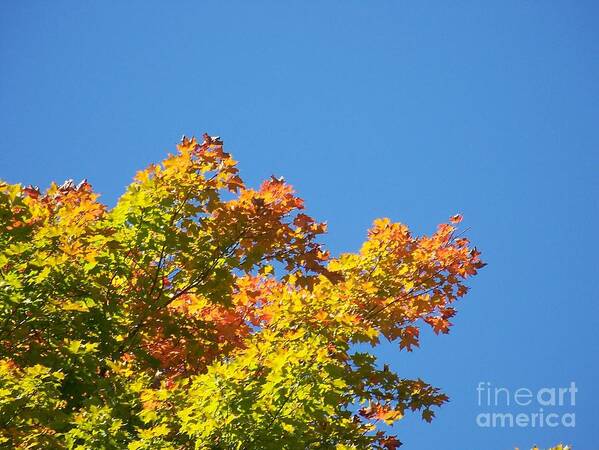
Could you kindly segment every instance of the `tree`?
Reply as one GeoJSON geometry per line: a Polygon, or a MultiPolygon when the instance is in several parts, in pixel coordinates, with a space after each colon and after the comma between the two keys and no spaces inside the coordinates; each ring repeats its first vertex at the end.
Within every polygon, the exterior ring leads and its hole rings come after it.
{"type": "MultiPolygon", "coordinates": [[[[559,444],[558,445],[547,450],[572,450],[572,447],[567,445],[559,444]]],[[[539,447],[535,445],[531,450],[539,450],[539,447]]],[[[515,450],[519,450],[517,447],[515,450]]]]}
{"type": "Polygon", "coordinates": [[[468,292],[464,281],[483,266],[478,253],[456,229],[462,217],[457,214],[430,236],[414,237],[406,226],[383,218],[375,221],[360,251],[332,258],[317,240],[327,227],[302,212],[303,202],[283,179],[270,178],[257,190],[245,187],[234,162],[219,139],[205,135],[202,143],[184,137],[176,153],[140,172],[112,210],[101,204],[88,182],[53,184],[43,193],[37,187],[0,183],[0,442],[11,448],[131,449],[396,449],[401,443],[380,424],[392,424],[409,411],[418,411],[427,422],[448,396],[423,381],[405,379],[378,362],[373,352],[381,339],[398,342],[407,352],[418,346],[420,327],[425,323],[437,333],[448,333],[454,302],[468,292]]]}

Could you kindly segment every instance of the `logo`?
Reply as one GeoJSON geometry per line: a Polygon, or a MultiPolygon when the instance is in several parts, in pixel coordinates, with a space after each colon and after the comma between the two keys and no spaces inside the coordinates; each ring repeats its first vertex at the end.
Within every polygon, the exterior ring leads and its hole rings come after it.
{"type": "Polygon", "coordinates": [[[539,428],[546,427],[565,427],[574,428],[576,420],[574,409],[576,402],[576,394],[578,390],[574,381],[567,387],[544,387],[537,389],[522,387],[515,389],[494,386],[491,382],[479,382],[476,388],[478,407],[482,410],[476,417],[476,424],[480,427],[486,428],[525,427],[539,428]]]}

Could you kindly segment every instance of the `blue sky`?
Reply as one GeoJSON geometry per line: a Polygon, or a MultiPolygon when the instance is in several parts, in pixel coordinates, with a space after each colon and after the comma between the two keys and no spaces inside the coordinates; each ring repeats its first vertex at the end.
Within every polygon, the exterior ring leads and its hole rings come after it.
{"type": "MultiPolygon", "coordinates": [[[[425,336],[420,350],[408,355],[389,344],[380,353],[401,374],[420,377],[443,388],[453,399],[430,425],[409,416],[396,427],[407,449],[498,450],[567,441],[582,449],[596,448],[599,433],[596,425],[599,369],[597,354],[599,316],[597,245],[599,150],[599,5],[591,1],[410,2],[406,1],[293,1],[164,2],[146,1],[81,2],[3,1],[0,10],[0,179],[46,186],[51,181],[86,177],[112,206],[136,170],[172,151],[181,134],[218,133],[239,162],[245,180],[252,186],[272,174],[282,175],[298,189],[312,215],[329,223],[327,243],[334,253],[357,249],[374,217],[386,216],[409,225],[418,233],[428,233],[454,213],[463,212],[470,235],[489,264],[474,281],[449,336],[425,336]],[[559,413],[576,412],[576,427],[480,428],[474,418],[486,409],[478,406],[476,388],[480,380],[513,390],[578,385],[575,407],[554,408],[559,413]]],[[[491,412],[539,411],[511,406],[491,408],[491,412]]]]}

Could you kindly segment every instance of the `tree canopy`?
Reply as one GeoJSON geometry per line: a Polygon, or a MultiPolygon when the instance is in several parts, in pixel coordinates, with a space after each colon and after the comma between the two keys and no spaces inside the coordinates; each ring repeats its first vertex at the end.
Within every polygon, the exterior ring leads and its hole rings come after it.
{"type": "Polygon", "coordinates": [[[319,241],[327,226],[304,213],[304,203],[282,178],[269,178],[257,189],[246,187],[230,154],[226,153],[219,138],[204,135],[203,142],[184,138],[173,155],[139,172],[113,209],[101,203],[88,182],[53,184],[47,189],[0,182],[0,444],[10,448],[69,449],[396,449],[401,443],[388,426],[412,411],[428,422],[448,397],[421,379],[405,379],[376,357],[376,348],[382,340],[395,341],[400,349],[411,351],[418,346],[421,327],[429,325],[436,334],[449,332],[455,301],[469,292],[465,281],[484,266],[479,253],[457,228],[462,218],[456,214],[429,236],[414,236],[405,225],[385,219],[375,219],[359,252],[332,257],[319,241]]]}

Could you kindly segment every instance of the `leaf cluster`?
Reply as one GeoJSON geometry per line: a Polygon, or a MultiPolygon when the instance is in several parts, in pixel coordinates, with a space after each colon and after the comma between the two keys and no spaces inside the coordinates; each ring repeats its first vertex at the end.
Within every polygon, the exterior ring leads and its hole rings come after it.
{"type": "Polygon", "coordinates": [[[479,253],[457,229],[461,216],[454,216],[429,236],[414,236],[406,226],[383,218],[375,221],[360,251],[332,258],[319,241],[327,226],[305,214],[303,202],[283,179],[271,177],[256,190],[246,187],[230,154],[224,151],[221,139],[204,135],[203,143],[184,137],[176,153],[138,173],[114,208],[104,206],[88,182],[53,184],[46,190],[0,182],[0,443],[8,448],[107,449],[396,449],[401,443],[388,427],[410,412],[417,412],[428,422],[448,397],[422,380],[405,379],[375,358],[374,349],[383,340],[395,342],[409,352],[419,345],[420,330],[425,325],[437,333],[448,333],[456,301],[467,293],[466,280],[483,267],[479,253]]]}

